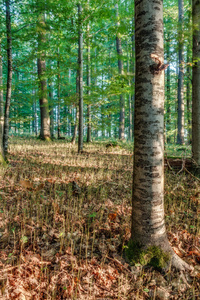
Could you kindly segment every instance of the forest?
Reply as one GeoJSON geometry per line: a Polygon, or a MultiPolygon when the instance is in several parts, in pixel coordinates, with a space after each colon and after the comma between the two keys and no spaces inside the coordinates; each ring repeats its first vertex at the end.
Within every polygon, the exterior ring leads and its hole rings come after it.
{"type": "Polygon", "coordinates": [[[187,300],[200,299],[200,2],[196,0],[82,0],[74,1],[50,0],[1,0],[0,5],[0,300],[84,299],[187,300]]]}

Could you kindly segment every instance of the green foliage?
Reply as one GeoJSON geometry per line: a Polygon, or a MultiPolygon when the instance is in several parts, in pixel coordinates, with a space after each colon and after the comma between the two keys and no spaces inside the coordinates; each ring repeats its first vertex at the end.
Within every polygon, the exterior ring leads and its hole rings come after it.
{"type": "Polygon", "coordinates": [[[161,270],[161,269],[165,268],[165,267],[168,262],[170,258],[169,254],[164,252],[160,247],[156,246],[150,246],[149,248],[145,249],[140,245],[130,240],[127,246],[125,246],[125,252],[126,256],[130,262],[131,265],[139,264],[144,265],[150,265],[157,269],[161,270]]]}

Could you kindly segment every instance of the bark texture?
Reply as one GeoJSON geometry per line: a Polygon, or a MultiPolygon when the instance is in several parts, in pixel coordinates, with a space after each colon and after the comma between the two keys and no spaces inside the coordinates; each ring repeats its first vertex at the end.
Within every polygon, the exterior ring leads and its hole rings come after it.
{"type": "Polygon", "coordinates": [[[10,103],[11,99],[12,83],[12,45],[11,26],[11,21],[10,4],[10,0],[6,0],[6,19],[7,39],[7,61],[8,65],[7,80],[6,100],[5,104],[4,121],[3,143],[4,157],[7,153],[8,147],[9,125],[9,121],[10,103]]]}
{"type": "Polygon", "coordinates": [[[192,3],[192,8],[193,30],[193,54],[192,83],[192,138],[192,152],[193,158],[198,167],[200,166],[200,24],[199,20],[200,12],[200,2],[197,0],[193,0],[192,3]]]}
{"type": "Polygon", "coordinates": [[[134,161],[132,211],[132,240],[138,243],[145,248],[153,245],[157,245],[163,250],[170,253],[172,258],[171,262],[177,268],[183,270],[188,267],[173,251],[169,244],[167,237],[164,216],[164,139],[164,70],[166,67],[163,63],[163,5],[162,0],[149,1],[145,0],[136,0],[135,5],[135,31],[136,53],[135,100],[135,142],[134,161]]]}
{"type": "Polygon", "coordinates": [[[3,137],[4,119],[4,111],[3,94],[3,86],[2,67],[2,63],[1,46],[1,39],[0,41],[0,163],[3,163],[4,161],[3,141],[3,137]]]}
{"type": "Polygon", "coordinates": [[[184,106],[183,87],[184,72],[183,67],[183,0],[178,0],[179,18],[179,63],[178,82],[178,126],[177,143],[183,145],[184,143],[184,106]]]}
{"type": "MultiPolygon", "coordinates": [[[[171,116],[171,105],[170,101],[171,97],[171,86],[170,82],[171,78],[170,73],[170,67],[168,67],[167,70],[167,81],[166,79],[167,85],[167,112],[166,125],[166,129],[167,143],[170,143],[170,137],[169,132],[171,128],[170,124],[171,116]]],[[[170,61],[170,38],[168,34],[167,45],[167,61],[170,61]]]]}
{"type": "Polygon", "coordinates": [[[46,140],[50,139],[50,125],[49,108],[47,96],[47,81],[45,77],[46,65],[45,56],[45,52],[43,49],[45,42],[45,29],[46,27],[45,22],[45,18],[44,14],[40,14],[38,18],[38,50],[39,56],[37,60],[38,75],[39,83],[39,92],[40,110],[41,126],[40,135],[41,139],[45,139],[46,140]]]}
{"type": "MultiPolygon", "coordinates": [[[[87,52],[87,82],[88,91],[87,93],[89,97],[90,95],[91,78],[91,74],[90,57],[90,42],[89,37],[90,27],[88,23],[87,28],[88,39],[87,52]]],[[[87,137],[87,141],[88,143],[91,142],[91,106],[89,103],[87,106],[87,137]]]]}
{"type": "Polygon", "coordinates": [[[78,42],[79,46],[78,55],[78,60],[79,70],[78,68],[79,76],[79,129],[78,148],[78,153],[81,153],[83,150],[83,41],[82,22],[82,8],[81,4],[78,4],[79,25],[79,38],[78,42]]]}

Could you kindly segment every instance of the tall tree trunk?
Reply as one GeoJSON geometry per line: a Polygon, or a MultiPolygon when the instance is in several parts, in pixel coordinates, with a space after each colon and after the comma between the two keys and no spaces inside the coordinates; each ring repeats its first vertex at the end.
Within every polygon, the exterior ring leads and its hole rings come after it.
{"type": "MultiPolygon", "coordinates": [[[[120,96],[120,110],[119,127],[119,139],[124,140],[125,138],[125,103],[124,96],[122,93],[120,96]]],[[[122,75],[123,73],[123,65],[122,54],[122,50],[120,34],[118,33],[117,32],[116,41],[116,46],[118,57],[118,66],[119,74],[122,75]]],[[[116,17],[117,19],[119,18],[118,13],[118,4],[115,5],[116,11],[116,17]]],[[[118,28],[119,26],[119,20],[117,20],[117,26],[118,28]]]]}
{"type": "Polygon", "coordinates": [[[163,2],[160,0],[151,3],[147,0],[135,0],[135,29],[136,51],[135,102],[135,125],[134,129],[135,133],[134,154],[133,188],[132,207],[132,234],[131,238],[133,242],[138,244],[143,248],[147,248],[154,245],[171,254],[171,261],[172,265],[179,269],[189,268],[189,266],[176,255],[171,248],[167,238],[164,215],[164,70],[166,66],[163,63],[164,59],[163,38],[163,2]]]}
{"type": "Polygon", "coordinates": [[[53,140],[54,136],[54,118],[53,103],[53,97],[52,82],[50,78],[48,82],[49,92],[49,105],[50,109],[49,113],[50,117],[50,135],[53,140]]]}
{"type": "Polygon", "coordinates": [[[192,5],[193,33],[193,57],[192,80],[192,156],[199,170],[200,168],[200,24],[199,20],[200,12],[200,3],[198,0],[194,0],[192,1],[192,5]]]}
{"type": "MultiPolygon", "coordinates": [[[[171,95],[170,78],[170,65],[167,69],[167,101],[167,109],[166,126],[166,133],[167,139],[166,137],[167,143],[170,143],[170,134],[169,136],[170,128],[171,112],[170,103],[171,95]]],[[[167,44],[167,61],[170,61],[170,38],[168,33],[167,44]]]]}
{"type": "Polygon", "coordinates": [[[79,70],[78,68],[79,74],[79,130],[78,149],[78,153],[81,153],[83,150],[83,41],[82,22],[82,7],[80,3],[78,5],[79,27],[79,38],[78,42],[79,46],[78,57],[79,58],[78,60],[79,70]]]}
{"type": "MultiPolygon", "coordinates": [[[[88,22],[87,29],[88,38],[87,53],[87,81],[88,93],[87,91],[88,97],[90,97],[90,93],[91,79],[91,74],[90,57],[90,41],[89,39],[90,27],[88,22]]],[[[91,106],[89,103],[87,106],[87,143],[91,142],[91,106]]],[[[89,100],[90,102],[90,99],[89,100]]]]}
{"type": "Polygon", "coordinates": [[[3,78],[2,63],[1,46],[1,39],[0,42],[0,164],[4,163],[4,158],[3,143],[3,139],[4,121],[4,111],[3,94],[3,78]]]}
{"type": "Polygon", "coordinates": [[[135,99],[135,68],[135,34],[134,21],[134,17],[132,20],[132,33],[131,37],[132,45],[132,55],[131,59],[132,67],[131,67],[133,75],[131,85],[132,83],[132,98],[131,96],[132,104],[132,138],[134,138],[134,115],[135,99]]]}
{"type": "Polygon", "coordinates": [[[58,56],[57,67],[58,71],[57,82],[57,92],[58,104],[57,109],[58,109],[57,113],[58,111],[57,126],[57,138],[59,139],[61,135],[60,134],[60,68],[59,53],[59,48],[58,51],[58,56]]]}
{"type": "Polygon", "coordinates": [[[50,140],[50,123],[49,110],[49,106],[47,96],[47,81],[45,77],[46,65],[45,56],[45,52],[43,48],[45,43],[45,28],[46,30],[45,18],[44,13],[43,13],[39,15],[38,20],[38,47],[39,57],[37,60],[38,75],[39,83],[39,91],[40,111],[41,123],[40,138],[46,140],[50,140]]]}
{"type": "Polygon", "coordinates": [[[12,74],[12,44],[11,27],[11,23],[10,4],[10,0],[6,0],[6,19],[7,39],[7,60],[8,64],[7,81],[6,100],[5,104],[4,123],[3,142],[4,157],[5,156],[6,156],[8,148],[9,125],[9,118],[10,106],[11,98],[12,74]]]}
{"type": "MultiPolygon", "coordinates": [[[[133,139],[132,138],[132,106],[131,99],[131,95],[129,92],[128,96],[128,100],[129,114],[129,120],[128,135],[129,140],[133,139]]],[[[127,72],[129,75],[129,57],[128,52],[129,54],[128,47],[128,41],[127,43],[127,72]]],[[[129,87],[131,84],[130,79],[129,81],[129,87]]]]}
{"type": "Polygon", "coordinates": [[[77,105],[76,110],[76,112],[75,121],[73,135],[71,142],[73,144],[75,144],[76,140],[78,126],[79,118],[79,108],[77,105]]]}
{"type": "Polygon", "coordinates": [[[186,91],[187,109],[187,122],[188,138],[188,142],[190,145],[192,140],[191,119],[191,84],[190,80],[191,76],[191,70],[190,65],[189,65],[191,61],[189,51],[190,53],[190,46],[188,43],[187,52],[187,73],[188,79],[187,77],[186,91]]]}
{"type": "Polygon", "coordinates": [[[183,0],[178,0],[179,18],[179,24],[178,28],[179,32],[179,65],[178,84],[178,125],[177,144],[183,145],[184,143],[184,107],[183,88],[183,62],[183,0]]]}

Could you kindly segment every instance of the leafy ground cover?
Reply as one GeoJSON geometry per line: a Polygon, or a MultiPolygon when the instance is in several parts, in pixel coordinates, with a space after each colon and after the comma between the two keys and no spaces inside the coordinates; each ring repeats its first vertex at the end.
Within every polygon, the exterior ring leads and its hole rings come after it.
{"type": "Polygon", "coordinates": [[[166,171],[165,190],[166,221],[169,239],[175,252],[189,263],[194,266],[193,272],[184,276],[171,270],[165,275],[151,267],[138,265],[129,266],[124,259],[123,250],[130,238],[131,210],[131,193],[133,158],[131,151],[123,148],[123,144],[109,146],[105,143],[100,143],[85,145],[85,151],[81,154],[77,154],[77,147],[63,141],[56,141],[48,143],[32,139],[13,139],[10,146],[9,165],[1,174],[0,187],[0,299],[134,299],[198,299],[200,287],[200,221],[199,217],[200,209],[200,183],[198,179],[188,173],[183,172],[179,173],[166,171]]]}

